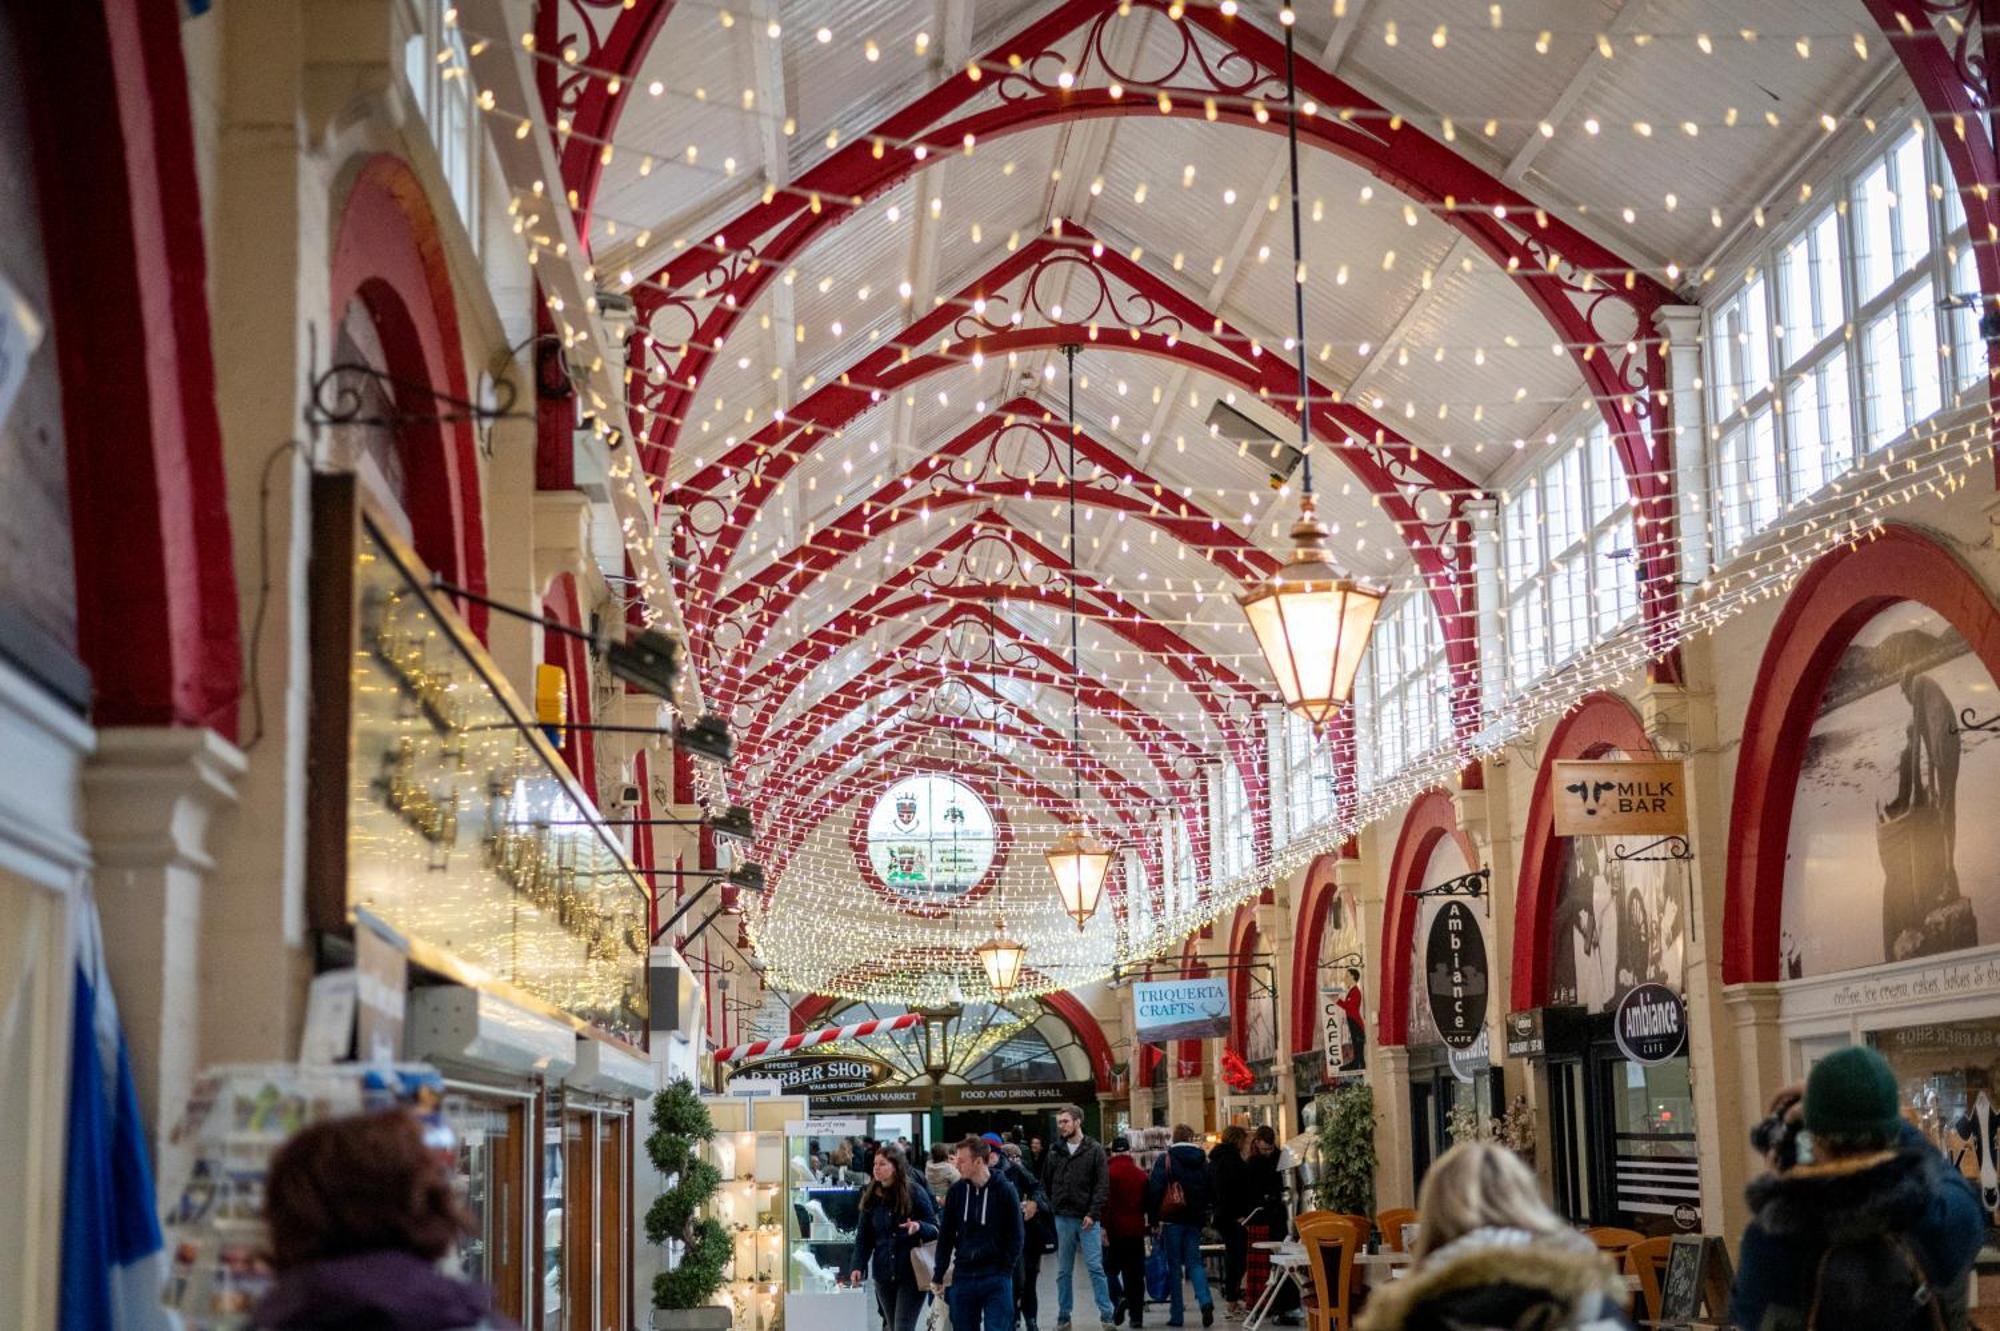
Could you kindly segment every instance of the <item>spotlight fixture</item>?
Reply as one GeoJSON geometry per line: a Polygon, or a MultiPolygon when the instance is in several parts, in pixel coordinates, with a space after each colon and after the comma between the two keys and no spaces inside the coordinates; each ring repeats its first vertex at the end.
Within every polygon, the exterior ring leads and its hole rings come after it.
{"type": "Polygon", "coordinates": [[[754,839],[754,831],[750,809],[742,805],[730,805],[720,815],[708,817],[703,824],[717,836],[748,843],[754,839]]]}
{"type": "Polygon", "coordinates": [[[750,861],[744,861],[735,865],[728,871],[725,881],[739,889],[760,894],[766,890],[766,880],[761,864],[750,861]]]}
{"type": "Polygon", "coordinates": [[[674,738],[676,745],[693,755],[727,765],[732,757],[733,741],[729,726],[723,718],[712,713],[701,716],[693,725],[677,727],[674,738]]]}
{"type": "Polygon", "coordinates": [[[677,646],[674,640],[655,630],[647,629],[624,641],[608,641],[603,648],[606,667],[615,678],[662,699],[670,699],[678,673],[677,646]]]}

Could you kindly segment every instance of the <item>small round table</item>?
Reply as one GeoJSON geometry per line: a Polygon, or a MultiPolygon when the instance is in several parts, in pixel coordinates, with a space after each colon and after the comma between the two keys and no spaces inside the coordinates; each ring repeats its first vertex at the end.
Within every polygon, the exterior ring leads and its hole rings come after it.
{"type": "Polygon", "coordinates": [[[1283,1288],[1288,1284],[1296,1286],[1303,1295],[1307,1278],[1303,1273],[1309,1262],[1309,1256],[1303,1246],[1292,1240],[1258,1241],[1251,1246],[1270,1253],[1271,1276],[1243,1323],[1247,1331],[1255,1331],[1269,1314],[1283,1288]]]}

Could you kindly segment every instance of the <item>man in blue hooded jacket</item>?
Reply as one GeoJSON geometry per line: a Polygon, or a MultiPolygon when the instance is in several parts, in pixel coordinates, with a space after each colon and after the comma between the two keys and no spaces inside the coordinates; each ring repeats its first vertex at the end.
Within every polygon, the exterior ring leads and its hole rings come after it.
{"type": "Polygon", "coordinates": [[[1898,1084],[1886,1060],[1873,1049],[1856,1046],[1835,1051],[1814,1066],[1804,1091],[1804,1138],[1798,1164],[1755,1180],[1746,1191],[1754,1215],[1743,1237],[1729,1320],[1741,1331],[1785,1331],[1812,1326],[1865,1327],[1872,1331],[1966,1327],[1969,1271],[1986,1234],[1986,1221],[1976,1190],[1901,1116],[1898,1084]]]}
{"type": "Polygon", "coordinates": [[[991,1144],[977,1137],[967,1137],[957,1146],[955,1162],[961,1177],[948,1191],[941,1212],[935,1267],[941,1278],[949,1271],[950,1286],[940,1285],[950,1311],[954,1331],[1013,1331],[1015,1320],[1014,1273],[1024,1240],[1024,1225],[1019,1196],[993,1163],[991,1144]]]}

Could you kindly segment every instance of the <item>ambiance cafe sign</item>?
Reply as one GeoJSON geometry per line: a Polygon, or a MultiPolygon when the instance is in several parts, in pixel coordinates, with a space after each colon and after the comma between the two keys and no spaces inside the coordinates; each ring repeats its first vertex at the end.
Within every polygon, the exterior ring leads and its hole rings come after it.
{"type": "Polygon", "coordinates": [[[1619,835],[1686,836],[1688,825],[1683,763],[1677,760],[1606,759],[1600,760],[1557,760],[1554,764],[1554,832],[1557,837],[1619,835]]]}
{"type": "Polygon", "coordinates": [[[1155,1043],[1179,1039],[1200,1039],[1229,1033],[1229,995],[1225,977],[1205,977],[1193,979],[1137,982],[1132,986],[1135,1014],[1135,1036],[1138,1043],[1155,1043]]]}

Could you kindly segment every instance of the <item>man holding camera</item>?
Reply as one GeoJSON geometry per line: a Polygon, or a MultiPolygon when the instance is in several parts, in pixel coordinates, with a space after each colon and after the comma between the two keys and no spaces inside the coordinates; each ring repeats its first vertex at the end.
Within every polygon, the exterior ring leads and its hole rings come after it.
{"type": "Polygon", "coordinates": [[[1866,1327],[1873,1331],[1959,1331],[1967,1325],[1968,1274],[1986,1233],[1977,1193],[1900,1114],[1900,1093],[1893,1072],[1879,1052],[1859,1046],[1839,1050],[1814,1065],[1799,1107],[1783,1092],[1751,1137],[1773,1170],[1752,1183],[1746,1192],[1754,1216],[1745,1233],[1729,1318],[1740,1331],[1788,1331],[1792,1328],[1866,1327]]]}

